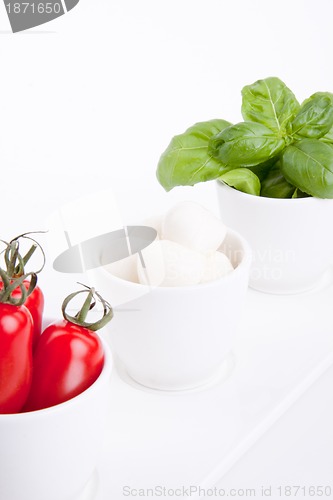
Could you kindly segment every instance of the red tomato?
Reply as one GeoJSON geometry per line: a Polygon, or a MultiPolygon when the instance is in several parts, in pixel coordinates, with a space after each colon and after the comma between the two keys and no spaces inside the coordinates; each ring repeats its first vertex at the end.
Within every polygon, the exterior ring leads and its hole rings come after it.
{"type": "Polygon", "coordinates": [[[32,378],[32,353],[33,323],[31,315],[25,306],[18,306],[4,303],[0,303],[0,413],[16,413],[21,410],[27,399],[31,384],[32,378]]]}
{"type": "MultiPolygon", "coordinates": [[[[34,348],[41,334],[42,330],[42,324],[44,305],[44,296],[42,291],[37,285],[31,294],[27,298],[24,304],[30,312],[33,320],[33,348],[34,348]]],[[[21,291],[19,287],[12,292],[11,296],[16,299],[21,297],[21,291]]],[[[30,283],[27,279],[24,283],[27,290],[28,290],[30,283]]],[[[0,291],[3,287],[3,284],[4,283],[0,282],[0,291]]]]}
{"type": "MultiPolygon", "coordinates": [[[[28,296],[24,304],[26,308],[30,311],[33,319],[33,347],[35,347],[40,336],[42,332],[42,325],[44,306],[44,296],[42,291],[40,287],[36,286],[32,293],[28,296]]],[[[25,282],[25,283],[27,290],[30,284],[25,282]]]]}
{"type": "Polygon", "coordinates": [[[94,383],[102,371],[104,360],[104,354],[102,344],[97,334],[85,327],[77,325],[66,320],[62,320],[47,327],[40,337],[35,350],[33,362],[34,363],[33,380],[28,400],[23,411],[31,411],[49,407],[66,401],[81,393],[94,383]]]}

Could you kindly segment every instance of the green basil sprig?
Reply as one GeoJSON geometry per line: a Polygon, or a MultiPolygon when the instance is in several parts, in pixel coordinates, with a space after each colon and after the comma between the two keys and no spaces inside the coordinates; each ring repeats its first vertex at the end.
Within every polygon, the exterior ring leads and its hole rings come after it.
{"type": "Polygon", "coordinates": [[[160,158],[157,170],[157,177],[161,185],[168,191],[176,186],[183,185],[193,185],[197,183],[216,179],[226,170],[226,166],[211,156],[208,152],[208,145],[211,138],[230,125],[230,122],[223,120],[216,119],[205,122],[200,122],[187,129],[184,133],[173,137],[169,145],[160,158]]]}
{"type": "Polygon", "coordinates": [[[242,192],[259,196],[260,195],[261,185],[260,181],[257,175],[250,170],[246,168],[237,168],[239,169],[234,169],[222,174],[219,179],[220,180],[242,192]]]}
{"type": "Polygon", "coordinates": [[[280,163],[278,160],[271,168],[267,175],[261,184],[261,190],[260,194],[264,197],[277,198],[292,198],[295,192],[295,187],[287,181],[281,171],[280,167],[280,163]]]}
{"type": "Polygon", "coordinates": [[[275,133],[265,126],[261,124],[252,122],[243,122],[238,124],[228,127],[212,138],[209,144],[212,155],[226,165],[232,165],[232,167],[247,167],[257,165],[274,157],[282,151],[286,144],[283,138],[278,138],[275,133]]]}
{"type": "Polygon", "coordinates": [[[332,127],[327,134],[326,134],[319,139],[322,142],[329,144],[333,146],[333,127],[332,127]]]}
{"type": "Polygon", "coordinates": [[[292,134],[300,137],[301,138],[318,138],[322,137],[329,132],[332,126],[333,118],[333,110],[332,101],[333,95],[329,93],[318,92],[314,94],[308,99],[303,102],[300,110],[290,125],[292,134]]]}
{"type": "Polygon", "coordinates": [[[333,198],[333,147],[317,140],[311,139],[305,139],[287,147],[281,159],[281,171],[287,181],[309,195],[320,198],[333,198]]]}
{"type": "Polygon", "coordinates": [[[333,94],[326,92],[318,92],[313,94],[300,105],[292,91],[278,77],[270,77],[246,86],[242,89],[242,104],[241,109],[244,122],[233,125],[224,120],[213,120],[198,123],[188,129],[182,134],[175,136],[159,160],[156,177],[167,191],[178,185],[192,185],[214,179],[218,179],[241,191],[251,194],[279,198],[296,198],[306,196],[313,196],[321,198],[333,198],[333,94]]]}
{"type": "Polygon", "coordinates": [[[295,117],[299,110],[300,106],[296,98],[292,92],[279,78],[274,77],[270,77],[262,80],[259,80],[252,84],[244,87],[242,90],[242,115],[244,119],[263,124],[273,131],[277,136],[281,137],[285,136],[289,122],[295,117]]]}

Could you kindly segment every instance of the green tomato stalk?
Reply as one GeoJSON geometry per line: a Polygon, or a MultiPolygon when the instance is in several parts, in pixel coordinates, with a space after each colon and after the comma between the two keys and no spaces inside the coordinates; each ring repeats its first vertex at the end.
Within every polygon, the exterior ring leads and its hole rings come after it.
{"type": "Polygon", "coordinates": [[[62,313],[65,320],[93,331],[96,331],[104,327],[113,317],[113,310],[110,304],[105,300],[101,296],[95,289],[82,285],[86,288],[73,293],[66,297],[62,305],[62,313]],[[66,310],[69,303],[78,295],[86,292],[87,296],[81,308],[75,316],[69,315],[66,310]],[[86,322],[86,318],[88,314],[95,306],[98,301],[103,305],[103,313],[102,318],[94,322],[86,322]]]}

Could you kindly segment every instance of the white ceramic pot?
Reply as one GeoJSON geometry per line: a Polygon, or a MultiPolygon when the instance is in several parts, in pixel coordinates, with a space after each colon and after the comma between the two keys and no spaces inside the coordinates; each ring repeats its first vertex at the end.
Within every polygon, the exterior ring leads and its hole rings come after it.
{"type": "Polygon", "coordinates": [[[247,240],[252,248],[253,260],[250,276],[250,287],[265,292],[285,294],[305,291],[315,286],[325,272],[333,263],[333,233],[332,229],[333,213],[333,199],[319,199],[310,197],[297,199],[278,199],[254,196],[240,192],[222,183],[217,182],[217,188],[221,219],[230,227],[241,233],[247,240]]]}
{"type": "Polygon", "coordinates": [[[76,498],[84,488],[94,471],[102,442],[106,423],[110,389],[109,385],[112,363],[110,349],[103,340],[105,360],[103,369],[99,377],[92,386],[76,397],[64,403],[46,409],[25,413],[0,415],[0,498],[4,500],[71,500],[76,498]]]}
{"type": "Polygon", "coordinates": [[[229,231],[221,248],[231,260],[235,268],[231,273],[215,281],[198,285],[174,287],[151,287],[123,280],[112,275],[102,267],[93,270],[93,279],[99,292],[115,306],[115,314],[109,328],[111,346],[132,379],[147,387],[164,390],[179,390],[197,387],[211,380],[218,371],[232,349],[234,336],[246,295],[251,257],[249,246],[241,236],[233,231],[229,231]]]}

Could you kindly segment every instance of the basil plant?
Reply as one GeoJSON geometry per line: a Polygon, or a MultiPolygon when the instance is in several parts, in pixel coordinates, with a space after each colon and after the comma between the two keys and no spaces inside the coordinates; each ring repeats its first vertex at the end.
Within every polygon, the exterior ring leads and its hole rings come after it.
{"type": "Polygon", "coordinates": [[[220,118],[195,124],[183,133],[174,137],[160,158],[157,169],[157,177],[161,185],[168,191],[176,186],[193,185],[200,182],[218,179],[239,190],[253,195],[277,198],[294,198],[310,196],[321,198],[333,198],[333,94],[326,92],[316,92],[300,105],[293,93],[279,78],[269,77],[244,87],[242,91],[242,114],[244,121],[234,125],[220,118]]]}

